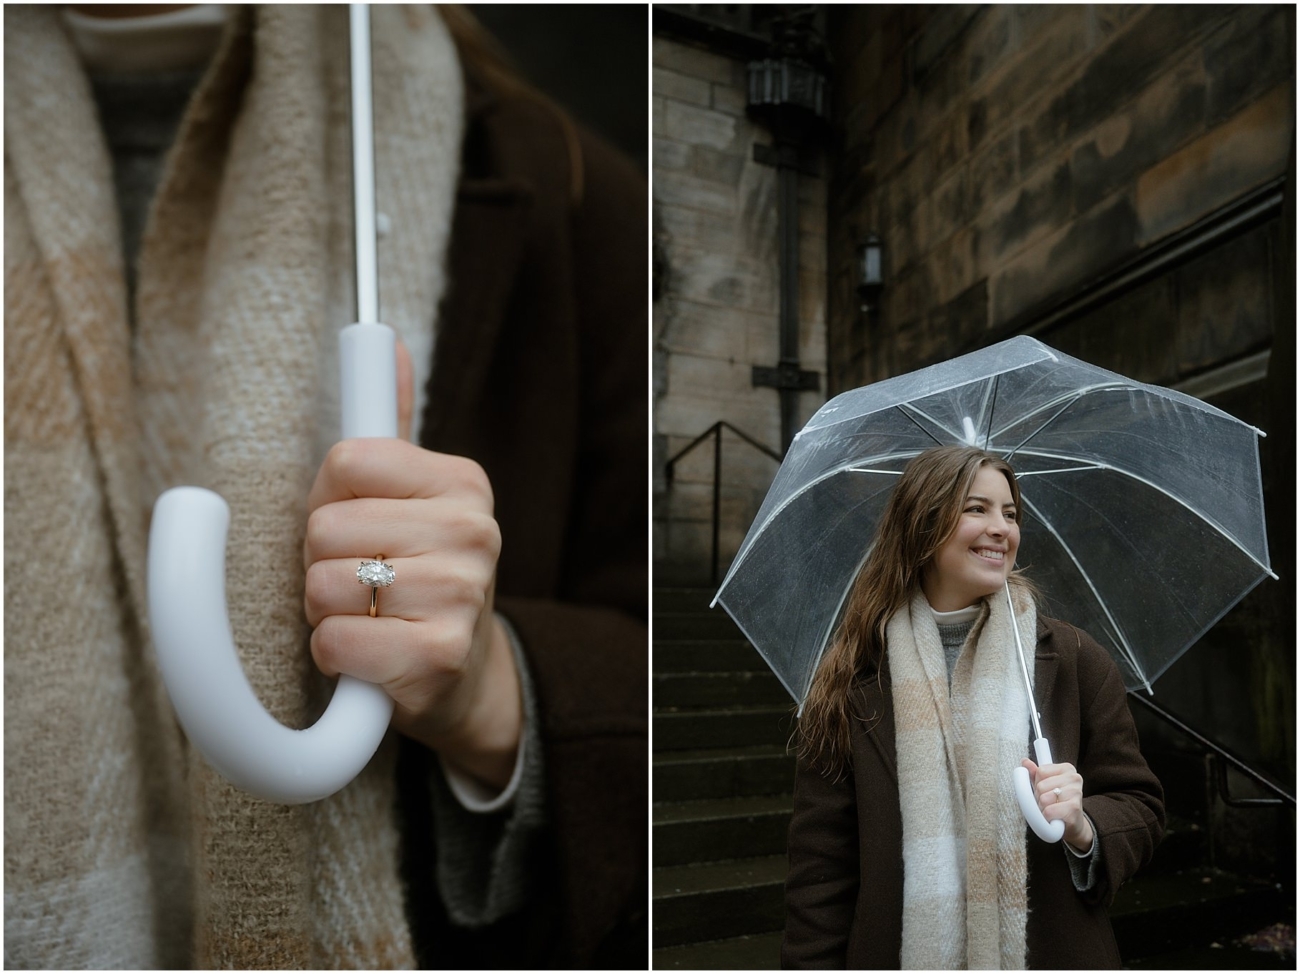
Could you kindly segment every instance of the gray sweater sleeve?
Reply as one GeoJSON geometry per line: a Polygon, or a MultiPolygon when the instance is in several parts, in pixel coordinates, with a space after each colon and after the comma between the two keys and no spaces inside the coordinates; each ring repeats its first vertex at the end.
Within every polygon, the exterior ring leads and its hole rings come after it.
{"type": "Polygon", "coordinates": [[[529,851],[545,824],[543,756],[535,691],[516,631],[499,615],[509,637],[521,680],[524,709],[524,734],[522,740],[522,769],[513,801],[498,811],[478,812],[466,808],[451,790],[439,761],[433,763],[431,790],[435,834],[437,886],[443,902],[453,923],[468,928],[485,926],[521,909],[531,895],[529,851]]]}
{"type": "MultiPolygon", "coordinates": [[[[1097,865],[1100,858],[1095,824],[1093,824],[1093,842],[1089,852],[1082,854],[1078,853],[1063,840],[1062,843],[1076,891],[1085,892],[1093,887],[1097,881],[1097,865]]],[[[1088,822],[1092,824],[1090,817],[1088,822]]]]}

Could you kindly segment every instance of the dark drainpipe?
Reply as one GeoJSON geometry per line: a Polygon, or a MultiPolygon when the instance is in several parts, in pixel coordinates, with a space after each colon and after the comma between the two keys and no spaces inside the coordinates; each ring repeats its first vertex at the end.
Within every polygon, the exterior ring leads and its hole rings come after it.
{"type": "Polygon", "coordinates": [[[787,451],[799,425],[799,392],[820,390],[820,374],[799,368],[799,238],[798,183],[800,174],[819,175],[813,153],[827,126],[827,80],[819,65],[825,63],[824,48],[812,25],[813,8],[803,8],[773,23],[773,56],[748,63],[748,113],[771,130],[774,145],[754,145],[754,160],[778,170],[778,228],[780,267],[780,355],[776,366],[753,366],[752,385],[776,388],[780,393],[782,453],[787,451]]]}

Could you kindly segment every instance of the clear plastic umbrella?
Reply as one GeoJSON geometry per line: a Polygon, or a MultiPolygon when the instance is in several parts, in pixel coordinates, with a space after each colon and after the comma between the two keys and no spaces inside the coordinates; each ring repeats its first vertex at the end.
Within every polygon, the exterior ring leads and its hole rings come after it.
{"type": "Polygon", "coordinates": [[[850,586],[865,558],[889,493],[908,460],[934,445],[971,444],[1008,458],[1019,476],[1023,511],[1019,563],[1047,595],[1047,611],[1084,629],[1110,650],[1129,689],[1150,688],[1156,678],[1271,571],[1266,541],[1257,429],[1188,395],[1134,381],[1060,353],[1031,338],[1019,337],[932,367],[844,393],[825,404],[796,437],[713,603],[723,605],[800,705],[833,633],[850,586]]]}

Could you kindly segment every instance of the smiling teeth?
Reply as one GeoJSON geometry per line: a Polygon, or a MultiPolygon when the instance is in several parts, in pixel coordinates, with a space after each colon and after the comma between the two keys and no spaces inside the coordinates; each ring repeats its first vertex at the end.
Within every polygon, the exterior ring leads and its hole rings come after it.
{"type": "Polygon", "coordinates": [[[1000,562],[1004,560],[1004,553],[985,549],[976,550],[977,555],[988,560],[996,561],[1000,562]]]}

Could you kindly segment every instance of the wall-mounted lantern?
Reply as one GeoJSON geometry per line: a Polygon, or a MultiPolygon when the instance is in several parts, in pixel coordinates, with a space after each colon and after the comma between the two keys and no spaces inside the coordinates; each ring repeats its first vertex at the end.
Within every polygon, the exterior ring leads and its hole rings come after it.
{"type": "Polygon", "coordinates": [[[884,286],[883,263],[883,246],[879,237],[872,232],[857,248],[857,292],[861,300],[861,310],[865,313],[874,315],[879,309],[879,300],[884,286]]]}

